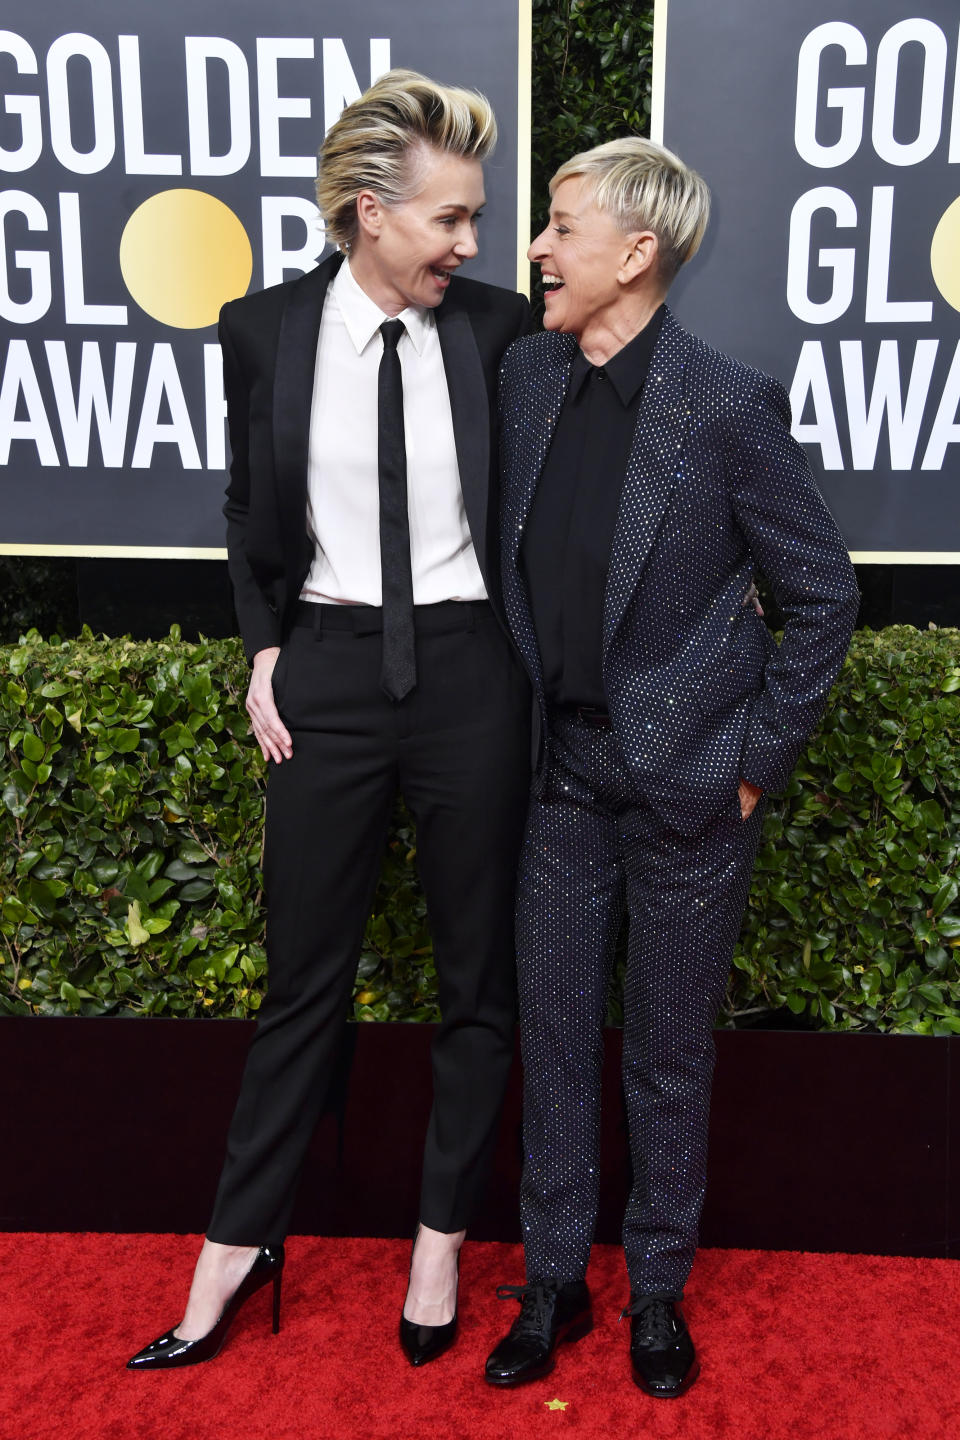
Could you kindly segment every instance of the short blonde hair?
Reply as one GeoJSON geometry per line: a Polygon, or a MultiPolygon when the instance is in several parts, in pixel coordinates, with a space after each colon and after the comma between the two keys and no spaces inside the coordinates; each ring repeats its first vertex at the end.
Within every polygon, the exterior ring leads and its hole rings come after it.
{"type": "Polygon", "coordinates": [[[330,241],[346,250],[356,238],[358,226],[356,200],[362,190],[372,190],[387,206],[401,203],[415,195],[419,175],[418,152],[428,146],[440,152],[484,161],[492,152],[497,138],[496,120],[488,100],[477,92],[441,85],[416,72],[396,68],[386,73],[357,100],[345,108],[326,136],[318,156],[317,200],[330,241]]]}
{"type": "Polygon", "coordinates": [[[550,194],[565,179],[583,176],[593,181],[593,199],[599,209],[610,215],[624,233],[647,229],[656,233],[659,249],[659,275],[668,285],[683,264],[697,252],[709,221],[710,195],[705,181],[667,148],[641,137],[626,136],[573,156],[560,167],[550,181],[550,194]]]}

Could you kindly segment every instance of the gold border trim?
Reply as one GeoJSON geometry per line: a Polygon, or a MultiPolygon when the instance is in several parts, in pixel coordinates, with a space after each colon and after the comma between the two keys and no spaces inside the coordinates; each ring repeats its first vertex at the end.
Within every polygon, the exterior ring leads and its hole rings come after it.
{"type": "MultiPolygon", "coordinates": [[[[0,555],[27,557],[125,558],[227,560],[226,548],[206,547],[163,547],[135,546],[30,544],[0,543],[0,555]]],[[[849,551],[851,562],[858,564],[901,564],[960,565],[960,552],[857,550],[849,551]]]]}
{"type": "Polygon", "coordinates": [[[896,551],[849,551],[851,561],[860,564],[915,564],[938,565],[960,565],[960,552],[896,551]]]}
{"type": "Polygon", "coordinates": [[[81,558],[127,558],[227,560],[226,548],[206,547],[172,547],[89,545],[28,544],[0,543],[0,555],[28,557],[35,556],[40,557],[69,556],[81,558]]]}
{"type": "Polygon", "coordinates": [[[652,87],[650,133],[650,138],[660,144],[664,144],[664,122],[668,0],[655,0],[652,64],[652,87]]]}
{"type": "Polygon", "coordinates": [[[517,171],[517,290],[529,298],[530,290],[530,267],[525,254],[530,244],[531,206],[532,122],[532,0],[519,0],[518,50],[517,171]]]}

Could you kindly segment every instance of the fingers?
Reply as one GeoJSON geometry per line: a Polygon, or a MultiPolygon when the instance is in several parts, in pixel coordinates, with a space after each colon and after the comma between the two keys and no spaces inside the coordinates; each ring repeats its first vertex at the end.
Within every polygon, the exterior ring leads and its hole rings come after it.
{"type": "Polygon", "coordinates": [[[281,721],[272,698],[262,701],[255,715],[248,702],[248,711],[251,715],[251,727],[265,760],[271,760],[278,764],[284,759],[291,759],[293,752],[291,735],[281,721]]]}
{"type": "Polygon", "coordinates": [[[765,613],[760,602],[758,589],[755,583],[751,582],[749,589],[742,603],[743,605],[752,604],[757,615],[762,618],[765,613]]]}
{"type": "Polygon", "coordinates": [[[750,782],[741,779],[738,788],[738,795],[742,820],[747,820],[753,812],[759,799],[763,792],[760,788],[755,786],[750,782]]]}
{"type": "Polygon", "coordinates": [[[252,731],[259,745],[265,761],[273,761],[278,764],[285,758],[290,759],[293,753],[291,736],[281,720],[275,704],[272,685],[272,675],[279,650],[267,652],[260,652],[256,657],[246,700],[246,708],[250,717],[252,731]]]}

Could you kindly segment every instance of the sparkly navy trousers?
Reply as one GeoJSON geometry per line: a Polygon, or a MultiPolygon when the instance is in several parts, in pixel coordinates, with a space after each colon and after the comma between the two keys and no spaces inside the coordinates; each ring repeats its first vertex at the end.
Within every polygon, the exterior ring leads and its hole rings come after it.
{"type": "Polygon", "coordinates": [[[571,716],[556,715],[550,725],[545,788],[532,802],[522,852],[518,892],[518,966],[524,1078],[524,1159],[521,1211],[528,1281],[582,1279],[586,1273],[598,1204],[601,1063],[608,982],[624,905],[629,915],[629,949],[624,991],[623,1080],[634,1177],[624,1219],[623,1240],[631,1291],[680,1297],[693,1261],[705,1184],[708,1120],[714,1056],[713,1029],[737,939],[762,823],[762,801],[745,823],[735,794],[725,812],[692,838],[673,831],[637,796],[613,730],[594,728],[571,716]]]}

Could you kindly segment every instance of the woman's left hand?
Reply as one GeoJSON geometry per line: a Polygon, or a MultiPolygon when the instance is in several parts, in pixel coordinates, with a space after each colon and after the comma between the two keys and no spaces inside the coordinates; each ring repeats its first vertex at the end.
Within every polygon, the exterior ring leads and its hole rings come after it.
{"type": "Polygon", "coordinates": [[[755,583],[752,581],[750,587],[743,601],[743,605],[752,604],[756,614],[762,618],[765,613],[760,602],[758,589],[755,583]]]}
{"type": "Polygon", "coordinates": [[[763,793],[762,789],[741,778],[738,789],[739,800],[742,820],[746,821],[751,815],[763,793]]]}

